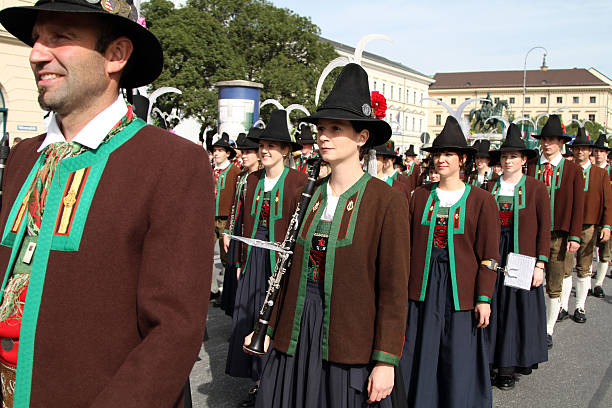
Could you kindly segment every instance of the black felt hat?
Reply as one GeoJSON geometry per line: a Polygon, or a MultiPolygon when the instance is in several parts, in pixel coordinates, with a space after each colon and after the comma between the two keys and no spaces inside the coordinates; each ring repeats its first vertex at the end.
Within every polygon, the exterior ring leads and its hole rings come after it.
{"type": "Polygon", "coordinates": [[[572,141],[569,135],[564,134],[562,123],[559,115],[554,114],[550,115],[546,123],[542,129],[539,135],[532,136],[537,139],[540,139],[544,137],[557,137],[566,142],[572,141]]]}
{"type": "Polygon", "coordinates": [[[276,141],[286,143],[290,145],[293,152],[294,151],[301,150],[303,146],[293,140],[289,132],[287,113],[285,110],[275,110],[271,112],[270,118],[266,127],[260,134],[258,140],[276,141]]]}
{"type": "Polygon", "coordinates": [[[229,154],[229,158],[230,160],[234,158],[236,156],[236,152],[229,142],[229,136],[227,133],[223,132],[221,138],[220,138],[214,143],[213,143],[212,147],[220,147],[225,148],[225,149],[229,154]]]}
{"type": "Polygon", "coordinates": [[[444,127],[438,136],[434,140],[431,147],[423,148],[421,149],[428,152],[455,151],[462,153],[475,153],[476,149],[473,147],[468,145],[462,130],[457,120],[454,116],[448,116],[445,123],[444,127]]]}
{"type": "Polygon", "coordinates": [[[571,144],[572,147],[576,146],[580,146],[593,147],[593,144],[586,134],[585,129],[582,127],[578,127],[577,135],[576,136],[571,144]]]}
{"type": "Polygon", "coordinates": [[[482,139],[475,142],[473,146],[477,149],[476,156],[476,157],[489,158],[490,158],[489,152],[490,148],[490,141],[486,139],[482,139]]]}
{"type": "Polygon", "coordinates": [[[299,120],[316,124],[319,119],[328,119],[347,120],[353,122],[357,122],[370,131],[371,146],[384,144],[391,137],[392,131],[390,125],[385,121],[372,117],[373,111],[367,73],[360,65],[351,62],[343,68],[330,93],[314,114],[299,120]]]}
{"type": "Polygon", "coordinates": [[[608,143],[607,137],[605,133],[601,133],[593,146],[595,148],[610,151],[612,151],[612,149],[609,148],[608,143]]]}
{"type": "Polygon", "coordinates": [[[417,155],[414,150],[414,145],[411,144],[404,154],[406,156],[411,156],[416,157],[417,155]]]}
{"type": "Polygon", "coordinates": [[[500,160],[501,153],[506,152],[520,152],[526,156],[528,160],[537,156],[537,151],[532,149],[528,149],[522,139],[521,135],[521,131],[519,127],[515,124],[511,123],[507,131],[506,138],[498,150],[490,151],[490,155],[492,159],[496,162],[500,160]]]}
{"type": "Polygon", "coordinates": [[[391,139],[385,143],[380,145],[374,146],[373,150],[375,150],[377,155],[380,155],[390,157],[399,157],[395,154],[394,143],[391,139]]]}
{"type": "Polygon", "coordinates": [[[309,124],[302,124],[299,129],[299,131],[296,135],[296,138],[297,142],[303,145],[310,144],[315,144],[316,142],[313,136],[312,130],[309,124]]]}
{"type": "Polygon", "coordinates": [[[95,15],[103,17],[112,24],[118,34],[128,36],[135,47],[121,77],[120,86],[127,88],[136,88],[153,82],[161,73],[163,66],[163,54],[161,46],[158,40],[149,30],[138,23],[138,13],[132,0],[40,0],[34,6],[22,7],[12,7],[0,10],[0,23],[14,36],[29,46],[33,46],[32,31],[34,25],[40,12],[63,13],[78,13],[95,15]]]}
{"type": "Polygon", "coordinates": [[[236,149],[241,150],[246,150],[251,149],[258,150],[259,146],[257,141],[260,135],[263,131],[263,129],[255,127],[249,129],[248,134],[240,133],[237,139],[236,144],[236,149]]]}

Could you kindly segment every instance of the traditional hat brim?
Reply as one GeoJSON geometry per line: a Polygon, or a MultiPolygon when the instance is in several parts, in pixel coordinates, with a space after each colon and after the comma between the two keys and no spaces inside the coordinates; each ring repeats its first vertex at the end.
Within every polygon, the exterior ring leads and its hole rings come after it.
{"type": "Polygon", "coordinates": [[[572,140],[571,136],[565,135],[560,136],[558,135],[548,134],[545,134],[541,135],[533,135],[532,137],[539,140],[543,137],[557,137],[564,140],[565,142],[563,143],[566,143],[572,140]]]}
{"type": "Polygon", "coordinates": [[[149,84],[159,76],[163,68],[163,52],[160,44],[156,37],[150,31],[134,21],[116,14],[112,14],[94,6],[90,7],[84,4],[67,3],[56,1],[50,1],[36,6],[18,7],[12,7],[0,10],[0,22],[6,30],[28,46],[33,47],[32,30],[39,12],[72,13],[94,14],[108,19],[122,34],[127,36],[133,42],[134,48],[128,64],[129,70],[123,72],[120,86],[127,88],[135,88],[149,84]]]}
{"type": "Polygon", "coordinates": [[[438,152],[449,151],[453,151],[461,153],[470,154],[475,154],[478,150],[476,148],[469,146],[431,146],[429,147],[421,148],[421,150],[432,153],[438,152]]]}
{"type": "Polygon", "coordinates": [[[282,139],[271,136],[265,135],[261,135],[256,139],[247,137],[248,139],[256,142],[259,143],[259,141],[264,140],[269,141],[273,141],[281,143],[289,144],[291,147],[292,152],[294,152],[302,149],[303,146],[301,144],[294,142],[289,142],[286,140],[282,140],[282,139]]]}
{"type": "Polygon", "coordinates": [[[527,158],[529,160],[537,157],[537,151],[533,149],[526,149],[515,147],[503,147],[497,150],[493,150],[489,152],[492,160],[499,162],[501,157],[501,154],[505,152],[519,152],[525,155],[527,158]]]}
{"type": "Polygon", "coordinates": [[[236,152],[232,146],[227,143],[223,142],[218,142],[214,144],[213,143],[212,148],[219,147],[226,149],[226,151],[229,151],[230,157],[229,155],[230,160],[234,158],[236,156],[236,152]]]}
{"type": "Polygon", "coordinates": [[[592,143],[580,142],[576,143],[573,143],[569,144],[570,149],[571,148],[574,147],[591,147],[591,148],[595,147],[592,143]]]}
{"type": "Polygon", "coordinates": [[[372,118],[368,118],[357,114],[347,110],[335,108],[328,109],[321,109],[307,117],[299,119],[300,121],[315,124],[321,119],[342,120],[346,120],[352,122],[358,122],[371,132],[370,136],[372,145],[373,146],[381,145],[385,143],[391,138],[392,130],[389,124],[383,120],[372,118]]]}

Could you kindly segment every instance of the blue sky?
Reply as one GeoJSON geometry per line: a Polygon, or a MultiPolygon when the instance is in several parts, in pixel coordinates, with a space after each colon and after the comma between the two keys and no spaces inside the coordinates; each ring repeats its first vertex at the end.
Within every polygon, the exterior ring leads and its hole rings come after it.
{"type": "MultiPolygon", "coordinates": [[[[351,0],[271,0],[274,5],[292,10],[301,16],[307,16],[320,27],[323,36],[353,46],[365,35],[373,33],[385,34],[394,39],[394,44],[382,41],[370,42],[366,50],[399,62],[428,75],[440,72],[501,70],[522,70],[526,53],[532,46],[543,46],[548,50],[547,63],[550,69],[594,67],[612,79],[612,0],[606,0],[557,0],[505,1],[493,0],[417,1],[411,0],[373,1],[351,0]]],[[[528,56],[527,69],[538,69],[542,61],[542,52],[535,50],[528,56]]]]}

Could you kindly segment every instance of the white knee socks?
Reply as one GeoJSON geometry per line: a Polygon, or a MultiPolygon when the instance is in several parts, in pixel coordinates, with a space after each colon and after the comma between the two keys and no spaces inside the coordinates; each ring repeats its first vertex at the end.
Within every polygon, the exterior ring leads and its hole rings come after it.
{"type": "Polygon", "coordinates": [[[561,304],[561,300],[559,297],[555,298],[550,298],[547,294],[545,297],[546,308],[547,328],[547,334],[552,336],[554,330],[554,326],[557,320],[561,304]]]}
{"type": "Polygon", "coordinates": [[[571,276],[564,278],[562,284],[561,305],[562,308],[567,311],[569,310],[569,300],[571,292],[572,286],[572,276],[571,276]]]}
{"type": "Polygon", "coordinates": [[[607,262],[600,262],[598,264],[595,283],[594,286],[602,286],[603,284],[604,279],[607,273],[609,263],[607,262]]]}
{"type": "Polygon", "coordinates": [[[585,304],[588,292],[590,288],[590,283],[591,277],[586,277],[582,278],[578,277],[576,285],[576,308],[584,310],[585,308],[585,304]]]}

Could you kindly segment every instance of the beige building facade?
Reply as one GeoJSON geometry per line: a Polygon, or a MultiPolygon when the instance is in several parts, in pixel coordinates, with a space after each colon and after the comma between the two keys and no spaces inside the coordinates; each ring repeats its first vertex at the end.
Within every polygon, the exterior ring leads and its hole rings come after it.
{"type": "MultiPolygon", "coordinates": [[[[40,108],[37,101],[37,89],[29,62],[29,56],[31,48],[25,45],[11,35],[0,25],[0,137],[3,137],[4,131],[9,132],[11,141],[16,137],[26,138],[35,136],[45,131],[43,120],[44,113],[40,108]],[[1,115],[6,115],[6,129],[3,128],[3,119],[1,115]]],[[[12,6],[26,6],[33,5],[35,1],[31,0],[0,0],[0,9],[12,6]]]]}
{"type": "MultiPolygon", "coordinates": [[[[529,70],[526,74],[526,93],[523,116],[523,71],[506,71],[439,73],[434,75],[435,83],[429,87],[429,96],[440,99],[455,110],[465,100],[472,98],[485,98],[489,93],[494,105],[501,100],[507,101],[509,109],[504,109],[503,118],[515,119],[525,116],[535,121],[539,115],[557,113],[561,115],[563,123],[567,125],[574,119],[597,122],[606,128],[606,133],[612,132],[612,80],[595,69],[574,68],[542,71],[529,70]]],[[[448,113],[444,107],[432,101],[428,101],[429,112],[428,131],[434,136],[442,130],[448,113]]],[[[472,102],[463,112],[462,117],[467,119],[470,111],[481,107],[481,102],[472,102]]]]}
{"type": "MultiPolygon", "coordinates": [[[[362,65],[368,74],[370,90],[379,92],[386,97],[387,105],[387,115],[385,119],[391,126],[393,131],[392,138],[397,149],[403,154],[410,144],[415,145],[417,153],[421,144],[420,135],[427,130],[428,112],[426,101],[422,99],[428,96],[428,90],[434,79],[402,64],[368,52],[363,52],[362,65]]],[[[330,40],[323,39],[333,45],[340,56],[353,56],[356,48],[330,40]]]]}

